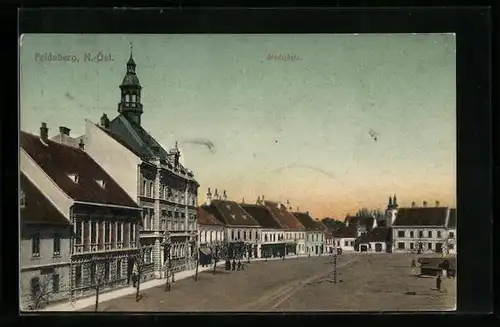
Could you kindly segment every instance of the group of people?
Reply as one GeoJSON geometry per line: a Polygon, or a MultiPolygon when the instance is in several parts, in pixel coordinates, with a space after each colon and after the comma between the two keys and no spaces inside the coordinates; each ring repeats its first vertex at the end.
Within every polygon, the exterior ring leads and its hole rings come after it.
{"type": "Polygon", "coordinates": [[[232,263],[230,260],[226,260],[225,269],[226,270],[234,270],[232,271],[238,270],[236,271],[244,270],[244,263],[242,263],[239,259],[237,263],[235,259],[233,259],[232,263]]]}

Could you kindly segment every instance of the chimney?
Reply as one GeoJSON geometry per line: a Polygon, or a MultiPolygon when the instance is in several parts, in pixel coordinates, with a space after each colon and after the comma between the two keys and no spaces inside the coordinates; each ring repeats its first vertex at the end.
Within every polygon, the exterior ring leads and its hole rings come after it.
{"type": "Polygon", "coordinates": [[[261,199],[259,195],[256,201],[256,204],[260,204],[259,205],[261,204],[261,199]]]}
{"type": "Polygon", "coordinates": [[[227,196],[226,191],[225,189],[223,192],[223,200],[227,200],[227,196]]]}
{"type": "Polygon", "coordinates": [[[84,150],[85,149],[85,145],[83,139],[80,139],[78,146],[80,150],[84,150]]]}
{"type": "Polygon", "coordinates": [[[59,129],[59,131],[61,135],[65,135],[69,136],[70,134],[70,130],[69,128],[64,126],[60,126],[59,129]]]}
{"type": "Polygon", "coordinates": [[[245,200],[243,196],[242,200],[242,204],[245,204],[245,200]]]}
{"type": "Polygon", "coordinates": [[[436,207],[440,207],[440,202],[438,201],[436,201],[435,204],[436,207]]]}
{"type": "Polygon", "coordinates": [[[219,200],[219,196],[217,188],[216,190],[215,188],[214,199],[219,200]]]}
{"type": "Polygon", "coordinates": [[[47,142],[48,138],[48,130],[47,126],[45,122],[42,122],[40,129],[40,139],[45,142],[47,142]]]}
{"type": "Polygon", "coordinates": [[[414,200],[411,204],[412,209],[413,208],[416,207],[416,204],[414,200]]]}
{"type": "Polygon", "coordinates": [[[423,201],[423,207],[427,207],[427,202],[425,201],[423,201]]]}
{"type": "Polygon", "coordinates": [[[262,201],[264,205],[265,203],[265,198],[263,194],[262,196],[262,201]]]}
{"type": "Polygon", "coordinates": [[[210,188],[208,188],[208,191],[206,195],[206,204],[208,207],[211,203],[212,198],[212,194],[210,190],[210,188]]]}
{"type": "Polygon", "coordinates": [[[100,119],[100,123],[101,127],[108,129],[109,128],[109,124],[110,122],[106,114],[104,112],[100,119]]]}
{"type": "Polygon", "coordinates": [[[297,205],[296,211],[299,212],[300,212],[299,209],[299,207],[297,205]]]}

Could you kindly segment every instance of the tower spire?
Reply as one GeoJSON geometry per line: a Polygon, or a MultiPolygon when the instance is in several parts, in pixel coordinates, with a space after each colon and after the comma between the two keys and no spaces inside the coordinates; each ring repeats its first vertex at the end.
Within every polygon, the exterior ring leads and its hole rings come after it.
{"type": "Polygon", "coordinates": [[[124,116],[129,121],[140,126],[141,120],[141,116],[143,112],[143,107],[141,101],[141,91],[142,87],[136,73],[136,65],[133,59],[133,45],[130,41],[130,57],[126,64],[126,73],[120,86],[121,94],[121,98],[118,107],[118,112],[124,116]]]}

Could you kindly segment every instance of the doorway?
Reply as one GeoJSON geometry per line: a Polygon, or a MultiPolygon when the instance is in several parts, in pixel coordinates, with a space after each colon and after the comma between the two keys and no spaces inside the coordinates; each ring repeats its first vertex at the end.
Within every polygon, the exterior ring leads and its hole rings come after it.
{"type": "Polygon", "coordinates": [[[363,252],[367,252],[368,250],[368,246],[366,245],[360,245],[360,251],[363,252]]]}
{"type": "Polygon", "coordinates": [[[442,248],[443,244],[441,243],[436,243],[436,253],[442,253],[443,248],[442,250],[442,248]]]}
{"type": "Polygon", "coordinates": [[[375,251],[378,252],[382,252],[382,248],[383,248],[381,243],[376,243],[375,246],[375,251]]]}

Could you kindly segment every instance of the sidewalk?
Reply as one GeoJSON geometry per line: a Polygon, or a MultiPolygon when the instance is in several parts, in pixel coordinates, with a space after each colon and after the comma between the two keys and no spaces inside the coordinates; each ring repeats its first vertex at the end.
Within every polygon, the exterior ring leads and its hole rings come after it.
{"type": "MultiPolygon", "coordinates": [[[[95,305],[95,296],[91,296],[85,298],[79,299],[73,302],[66,302],[56,305],[47,307],[40,311],[50,312],[75,311],[91,306],[95,305]]],[[[104,293],[99,295],[99,303],[129,295],[135,294],[136,288],[128,286],[128,287],[104,293]]],[[[140,290],[144,290],[155,287],[160,286],[165,284],[165,279],[156,279],[141,283],[140,290]]],[[[175,273],[175,281],[182,280],[188,278],[193,278],[195,273],[195,269],[175,273]]],[[[198,272],[200,273],[206,271],[212,270],[214,266],[204,267],[198,266],[198,272]]],[[[297,259],[297,255],[292,255],[284,258],[287,260],[290,259],[297,259]]],[[[265,261],[265,258],[250,259],[251,262],[260,261],[265,261]]],[[[276,257],[274,258],[267,258],[268,261],[282,260],[282,258],[276,257]]],[[[299,255],[298,258],[307,258],[309,255],[299,255]]],[[[224,261],[217,263],[217,266],[223,266],[225,262],[224,261]]],[[[247,260],[240,260],[244,263],[247,263],[247,260]]],[[[318,255],[311,255],[311,257],[318,257],[318,255]]],[[[321,256],[327,256],[325,254],[321,256]]]]}

